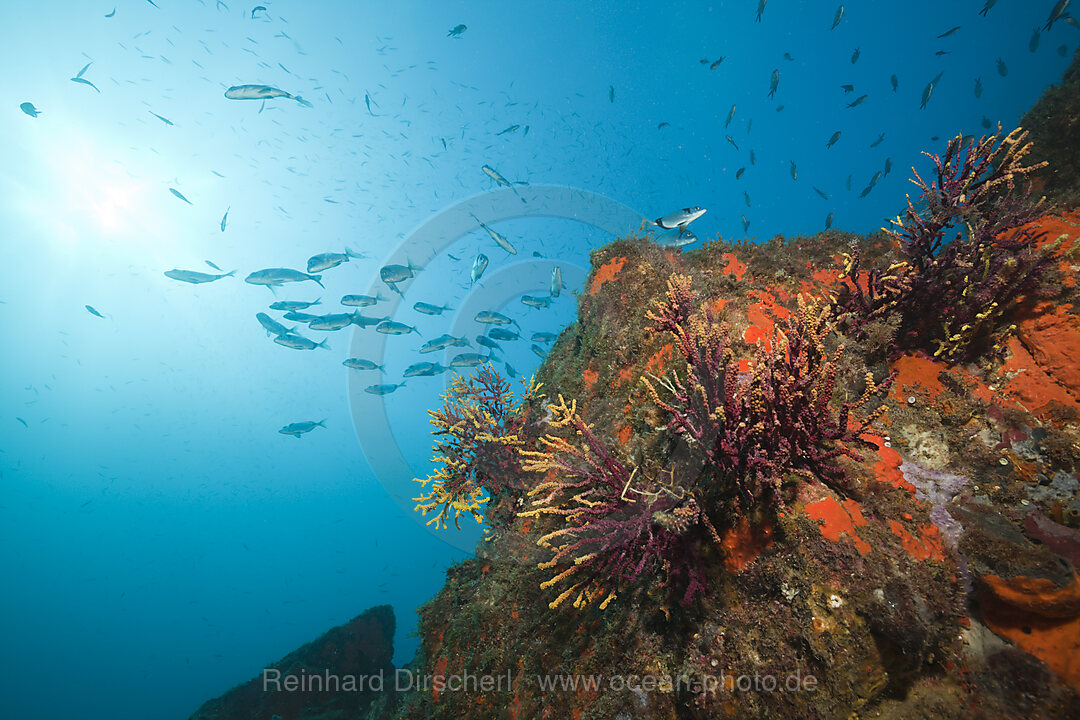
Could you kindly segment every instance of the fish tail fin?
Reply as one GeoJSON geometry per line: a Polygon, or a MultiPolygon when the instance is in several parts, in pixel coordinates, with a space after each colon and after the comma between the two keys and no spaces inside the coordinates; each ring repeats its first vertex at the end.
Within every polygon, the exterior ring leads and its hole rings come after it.
{"type": "Polygon", "coordinates": [[[423,269],[422,267],[414,265],[411,261],[407,259],[407,265],[410,270],[415,272],[418,271],[422,271],[423,269]]]}
{"type": "Polygon", "coordinates": [[[330,346],[326,343],[328,343],[328,338],[318,343],[316,343],[316,347],[321,348],[328,350],[331,350],[330,346]]]}
{"type": "Polygon", "coordinates": [[[312,275],[308,276],[314,281],[321,287],[325,288],[321,281],[321,275],[312,275]]]}
{"type": "Polygon", "coordinates": [[[315,425],[325,428],[325,423],[328,418],[325,418],[315,423],[315,425]]]}
{"type": "Polygon", "coordinates": [[[266,286],[272,293],[276,298],[276,290],[274,285],[269,283],[266,286]]]}
{"type": "Polygon", "coordinates": [[[237,271],[238,270],[234,270],[223,274],[223,277],[230,277],[234,276],[237,271]]]}
{"type": "Polygon", "coordinates": [[[305,107],[312,108],[313,104],[305,100],[299,96],[291,95],[293,96],[289,96],[300,104],[305,107]]]}
{"type": "Polygon", "coordinates": [[[412,328],[412,332],[414,332],[420,336],[423,337],[423,336],[415,326],[412,328]]]}
{"type": "Polygon", "coordinates": [[[360,259],[368,257],[366,253],[354,251],[347,247],[344,247],[344,254],[351,258],[360,259]]]}
{"type": "Polygon", "coordinates": [[[444,311],[451,311],[455,309],[447,305],[444,305],[442,309],[444,311]]]}

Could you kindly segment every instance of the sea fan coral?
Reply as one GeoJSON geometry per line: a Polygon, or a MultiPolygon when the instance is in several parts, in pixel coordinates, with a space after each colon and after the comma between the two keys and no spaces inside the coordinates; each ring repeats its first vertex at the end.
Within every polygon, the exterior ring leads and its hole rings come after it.
{"type": "Polygon", "coordinates": [[[460,530],[459,519],[463,513],[470,514],[479,524],[484,521],[483,507],[490,499],[523,488],[523,474],[517,450],[524,444],[519,434],[526,421],[524,410],[527,401],[541,397],[539,384],[530,383],[524,396],[516,401],[508,380],[501,377],[489,363],[481,367],[476,376],[466,377],[455,375],[447,393],[443,395],[444,407],[429,411],[434,436],[443,438],[435,443],[433,461],[443,465],[424,480],[416,479],[424,487],[431,483],[431,492],[414,499],[418,504],[415,508],[424,515],[438,508],[439,512],[427,523],[446,528],[450,511],[454,511],[454,523],[460,530]]]}
{"type": "Polygon", "coordinates": [[[936,178],[927,183],[916,171],[913,181],[922,192],[917,205],[908,197],[906,209],[885,232],[897,241],[906,259],[885,269],[862,272],[857,250],[848,257],[843,273],[844,283],[833,302],[845,330],[861,338],[868,323],[894,313],[900,318],[895,349],[925,349],[950,362],[966,361],[979,353],[1001,319],[1024,294],[1037,288],[1040,275],[1052,264],[1052,248],[1038,249],[1039,232],[1020,228],[1040,215],[1039,202],[1032,202],[1026,177],[1047,163],[1025,166],[1021,163],[1031,147],[1020,127],[1003,137],[999,133],[974,141],[958,136],[948,143],[944,157],[927,154],[934,163],[936,178]]]}
{"type": "Polygon", "coordinates": [[[681,577],[685,583],[683,602],[688,604],[704,587],[696,545],[706,533],[719,544],[717,533],[691,492],[671,476],[666,483],[644,477],[638,468],[628,471],[578,414],[575,401],[568,405],[561,395],[557,404],[549,405],[552,429],[570,429],[581,441],[576,444],[554,433],[539,438],[543,450],[522,452],[527,470],[548,473],[548,478],[530,491],[533,508],[520,513],[524,517],[550,515],[563,517],[565,525],[543,535],[537,543],[555,552],[552,558],[538,566],[547,570],[567,561],[571,564],[543,583],[541,588],[570,583],[549,605],[555,608],[574,595],[573,606],[579,608],[599,599],[602,610],[616,597],[619,587],[637,581],[642,575],[662,571],[668,578],[681,577]]]}
{"type": "Polygon", "coordinates": [[[727,326],[716,323],[707,305],[692,313],[693,296],[689,277],[675,275],[669,280],[667,295],[647,317],[653,321],[652,332],[671,332],[687,364],[686,376],[654,378],[672,399],[665,400],[651,381],[644,380],[654,404],[671,414],[666,429],[686,440],[697,451],[718,480],[721,496],[733,494],[744,511],[757,502],[784,503],[779,488],[784,477],[793,474],[837,484],[845,475],[833,461],[841,455],[859,457],[850,446],[860,443],[859,437],[883,411],[881,407],[860,422],[849,422],[850,411],[869,402],[885,386],[876,384],[871,373],[865,376],[865,393],[856,401],[844,404],[838,412],[831,407],[841,346],[830,357],[824,343],[833,329],[828,305],[799,295],[798,310],[789,316],[786,329],[771,349],[761,343],[749,373],[740,373],[729,349],[727,326]]]}

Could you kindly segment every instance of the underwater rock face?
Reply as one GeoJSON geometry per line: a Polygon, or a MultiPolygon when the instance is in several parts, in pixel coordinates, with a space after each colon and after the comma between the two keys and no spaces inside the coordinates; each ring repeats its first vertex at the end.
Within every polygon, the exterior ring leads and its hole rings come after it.
{"type": "Polygon", "coordinates": [[[353,720],[390,717],[397,696],[394,690],[393,642],[395,619],[391,605],[373,607],[342,626],[336,627],[266,668],[258,677],[204,704],[190,720],[269,720],[274,717],[291,720],[353,720]],[[370,679],[382,675],[382,687],[374,686],[370,679]],[[348,678],[354,678],[355,688],[349,684],[348,678]]]}
{"type": "MultiPolygon", "coordinates": [[[[407,696],[400,718],[634,718],[887,717],[1080,717],[1077,689],[1080,676],[1080,591],[1072,561],[1080,545],[1075,515],[1080,428],[1074,411],[1071,351],[1079,337],[1074,285],[1065,283],[1059,296],[1022,303],[1003,317],[984,354],[972,362],[950,363],[914,349],[888,354],[888,328],[826,341],[829,358],[837,354],[836,398],[855,399],[866,392],[865,374],[896,377],[876,398],[889,411],[851,447],[861,458],[837,457],[844,481],[788,478],[782,508],[760,509],[722,527],[717,521],[718,542],[701,547],[697,572],[706,588],[686,603],[678,578],[659,571],[599,602],[561,602],[554,575],[568,565],[537,568],[551,556],[537,549],[537,540],[560,526],[548,515],[525,512],[532,498],[522,498],[523,511],[480,548],[481,556],[450,569],[444,589],[420,611],[420,673],[507,676],[507,683],[487,693],[428,686],[407,696]],[[1024,404],[1033,391],[1023,384],[1036,368],[1045,376],[1039,404],[1024,404]],[[1024,350],[1030,372],[1018,372],[1014,343],[1024,350]]],[[[627,467],[642,467],[666,434],[670,415],[650,402],[647,380],[675,371],[686,381],[686,363],[668,336],[649,332],[647,314],[664,296],[668,277],[689,277],[698,302],[730,327],[730,351],[746,379],[753,371],[754,348],[777,339],[801,292],[827,298],[841,279],[841,254],[856,240],[864,258],[886,266],[896,249],[880,236],[862,238],[831,232],[752,246],[711,243],[692,253],[678,254],[643,239],[622,239],[593,253],[593,275],[579,299],[579,319],[558,338],[539,374],[547,397],[570,397],[598,443],[627,467]]],[[[683,473],[696,451],[674,444],[670,468],[683,473]]],[[[1041,218],[1051,230],[1075,215],[1041,218]]],[[[873,403],[852,413],[855,424],[874,409],[873,403]]]]}

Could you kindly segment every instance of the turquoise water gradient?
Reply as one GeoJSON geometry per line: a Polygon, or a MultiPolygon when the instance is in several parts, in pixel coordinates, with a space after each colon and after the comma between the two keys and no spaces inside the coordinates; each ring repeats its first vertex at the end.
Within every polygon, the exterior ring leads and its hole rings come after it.
{"type": "MultiPolygon", "coordinates": [[[[983,116],[1010,129],[1046,85],[1059,79],[1080,38],[1077,28],[1060,22],[1029,52],[1032,29],[1043,25],[1054,2],[1003,0],[981,18],[982,1],[848,2],[841,26],[829,30],[838,3],[771,0],[755,24],[756,2],[401,2],[264,2],[269,11],[252,20],[253,3],[125,0],[105,1],[3,3],[0,193],[0,681],[4,718],[177,719],[329,628],[378,603],[393,602],[398,615],[397,662],[412,658],[416,607],[440,587],[445,567],[462,555],[401,512],[370,471],[358,444],[345,389],[349,330],[329,335],[331,351],[292,351],[271,343],[253,317],[275,298],[241,279],[260,267],[303,267],[309,255],[351,247],[372,256],[326,271],[326,291],[310,283],[282,289],[281,298],[323,300],[317,311],[332,312],[341,294],[361,291],[406,235],[444,207],[497,187],[479,168],[487,163],[513,182],[572,186],[603,194],[652,218],[694,204],[709,210],[693,227],[701,239],[743,237],[742,214],[753,238],[817,232],[832,211],[837,229],[871,232],[901,208],[911,167],[957,132],[979,134],[983,116]],[[300,95],[312,104],[226,100],[226,87],[261,82],[300,95]],[[206,259],[239,276],[196,287],[163,277],[170,268],[210,271],[206,259]],[[277,433],[288,422],[326,419],[326,426],[298,440],[277,433]],[[894,169],[864,200],[857,197],[888,157],[894,169]],[[918,109],[924,86],[943,72],[925,111],[918,109]],[[776,97],[766,97],[773,69],[781,71],[776,97]],[[83,77],[101,90],[69,81],[90,61],[83,77]],[[25,101],[42,111],[36,119],[19,110],[25,101]],[[469,27],[459,39],[446,36],[460,22],[469,27]]],[[[478,230],[448,252],[462,259],[414,258],[434,270],[405,285],[404,321],[424,334],[398,337],[386,382],[396,382],[421,343],[449,325],[407,310],[416,300],[457,306],[473,291],[465,278],[477,251],[491,257],[490,273],[534,254],[581,266],[607,235],[565,220],[520,219],[496,224],[520,249],[511,259],[478,230]]],[[[397,439],[423,473],[429,452],[426,409],[436,406],[443,378],[417,379],[386,399],[397,439]]],[[[527,330],[557,331],[574,317],[573,287],[550,310],[507,309],[527,330]]],[[[506,355],[520,374],[528,374],[538,362],[525,341],[506,355]]]]}

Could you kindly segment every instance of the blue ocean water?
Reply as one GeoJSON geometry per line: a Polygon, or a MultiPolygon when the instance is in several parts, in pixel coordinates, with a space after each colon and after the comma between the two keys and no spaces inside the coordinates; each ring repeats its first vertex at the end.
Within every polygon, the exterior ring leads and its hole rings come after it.
{"type": "Polygon", "coordinates": [[[840,3],[770,0],[756,22],[759,2],[264,3],[265,10],[212,0],[4,3],[0,135],[5,139],[0,210],[0,694],[5,718],[187,718],[204,701],[372,604],[393,603],[398,616],[397,663],[408,662],[416,648],[414,609],[441,586],[444,569],[468,554],[480,533],[434,532],[410,511],[410,479],[430,471],[427,410],[437,406],[448,376],[411,378],[387,396],[365,393],[365,386],[397,383],[413,363],[475,350],[479,310],[500,311],[517,322],[523,339],[504,342],[497,368],[533,373],[533,332],[556,332],[572,321],[591,251],[640,219],[700,205],[709,211],[692,225],[701,240],[809,234],[831,226],[854,232],[875,231],[902,208],[911,168],[955,134],[983,134],[985,120],[1010,130],[1047,85],[1059,79],[1080,36],[1064,21],[1038,35],[1055,3],[1003,1],[840,3]],[[275,300],[322,300],[308,312],[338,313],[340,296],[376,292],[391,300],[378,274],[391,261],[424,268],[398,286],[404,296],[363,310],[416,327],[417,334],[378,336],[373,329],[299,330],[330,349],[294,350],[275,344],[254,317],[275,300]],[[275,293],[243,281],[263,268],[304,269],[309,256],[351,248],[359,257],[275,293]],[[225,98],[229,86],[265,83],[306,101],[225,98]],[[443,333],[473,337],[473,346],[419,356],[419,346],[443,333]],[[348,370],[341,361],[385,347],[385,373],[348,370]],[[547,308],[527,308],[520,295],[546,296],[553,266],[566,286],[547,308]],[[237,274],[202,285],[166,278],[171,268],[237,274]],[[326,420],[298,440],[277,431],[292,422],[326,420]],[[453,308],[429,317],[411,309],[415,301],[453,308]],[[515,245],[511,256],[480,226],[481,221],[515,245]],[[490,260],[477,283],[470,273],[479,252],[490,260]],[[399,455],[411,471],[389,477],[399,455]]]}

